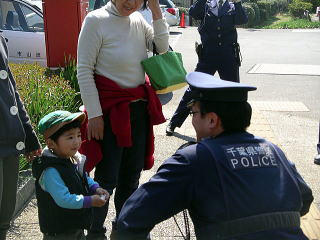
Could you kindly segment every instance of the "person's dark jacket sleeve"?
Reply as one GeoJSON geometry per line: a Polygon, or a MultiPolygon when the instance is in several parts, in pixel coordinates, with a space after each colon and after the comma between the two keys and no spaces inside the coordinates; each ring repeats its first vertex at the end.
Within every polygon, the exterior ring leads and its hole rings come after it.
{"type": "Polygon", "coordinates": [[[203,19],[205,14],[206,8],[205,10],[206,6],[207,0],[198,0],[190,7],[189,11],[189,15],[193,17],[194,19],[199,20],[203,19]]]}
{"type": "Polygon", "coordinates": [[[234,3],[235,9],[235,25],[239,25],[246,24],[248,21],[248,17],[242,5],[241,0],[240,2],[236,2],[234,3]]]}
{"type": "Polygon", "coordinates": [[[300,190],[302,202],[302,207],[300,211],[300,215],[302,216],[308,213],[310,208],[310,206],[314,198],[312,194],[312,190],[310,188],[298,172],[294,164],[291,164],[292,170],[297,180],[298,185],[300,190]]]}
{"type": "Polygon", "coordinates": [[[167,159],[163,165],[159,168],[157,173],[150,179],[150,181],[140,186],[131,196],[126,202],[122,209],[117,222],[117,229],[111,239],[113,240],[126,239],[145,239],[154,226],[187,208],[191,203],[194,190],[194,179],[193,168],[189,161],[179,154],[175,154],[171,158],[167,159]]]}
{"type": "Polygon", "coordinates": [[[40,144],[36,135],[36,134],[33,129],[31,124],[30,119],[21,100],[20,96],[17,90],[15,81],[11,72],[10,67],[8,70],[9,76],[9,78],[15,90],[15,95],[19,112],[19,116],[23,125],[24,130],[26,135],[25,148],[25,152],[28,153],[32,151],[34,151],[40,148],[40,144]]]}
{"type": "MultiPolygon", "coordinates": [[[[8,68],[8,74],[9,80],[11,83],[14,89],[15,101],[16,99],[18,109],[19,117],[23,126],[25,133],[26,137],[25,142],[25,152],[28,153],[32,151],[36,150],[40,148],[40,144],[36,135],[33,129],[28,115],[22,102],[16,86],[16,83],[9,67],[8,68]]],[[[6,55],[7,57],[8,55],[8,50],[7,45],[4,38],[2,36],[1,38],[2,44],[4,48],[6,55]]],[[[4,59],[6,65],[7,63],[8,65],[7,59],[4,59]]]]}
{"type": "MultiPolygon", "coordinates": [[[[288,169],[291,173],[290,174],[293,179],[294,177],[295,182],[299,189],[301,198],[302,204],[300,211],[300,215],[302,216],[308,213],[309,211],[310,206],[314,198],[312,192],[310,188],[298,172],[296,168],[294,163],[288,160],[287,160],[283,163],[287,165],[288,169]]],[[[275,145],[274,144],[275,150],[279,153],[281,158],[283,159],[287,159],[285,155],[281,149],[275,145]]]]}

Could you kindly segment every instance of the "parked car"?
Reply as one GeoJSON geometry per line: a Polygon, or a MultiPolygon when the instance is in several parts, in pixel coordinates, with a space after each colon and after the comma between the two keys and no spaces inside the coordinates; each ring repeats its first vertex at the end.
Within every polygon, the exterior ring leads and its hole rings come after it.
{"type": "Polygon", "coordinates": [[[23,0],[0,0],[0,29],[4,32],[2,33],[6,40],[9,51],[9,60],[13,62],[37,62],[46,67],[46,52],[43,17],[42,11],[39,7],[39,3],[35,3],[31,0],[27,1],[23,0]]]}
{"type": "Polygon", "coordinates": [[[166,6],[162,9],[164,9],[164,15],[168,24],[171,26],[175,26],[179,24],[180,20],[180,17],[179,10],[171,0],[159,0],[159,2],[160,4],[166,6]]]}
{"type": "Polygon", "coordinates": [[[37,8],[41,10],[42,8],[42,0],[24,0],[26,1],[33,5],[34,6],[39,7],[37,8]]]}
{"type": "Polygon", "coordinates": [[[109,0],[89,0],[89,11],[90,11],[100,8],[106,4],[109,0]]]}

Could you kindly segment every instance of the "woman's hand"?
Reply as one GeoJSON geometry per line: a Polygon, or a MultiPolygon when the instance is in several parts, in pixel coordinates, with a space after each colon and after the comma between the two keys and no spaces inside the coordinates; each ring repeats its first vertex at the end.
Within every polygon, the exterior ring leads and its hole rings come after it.
{"type": "Polygon", "coordinates": [[[148,0],[148,6],[150,9],[152,13],[153,19],[154,20],[162,19],[163,18],[159,3],[159,0],[148,0]]]}
{"type": "Polygon", "coordinates": [[[99,117],[92,118],[88,120],[87,133],[88,140],[94,139],[98,140],[102,140],[103,139],[104,129],[104,121],[102,116],[97,116],[99,117]]]}

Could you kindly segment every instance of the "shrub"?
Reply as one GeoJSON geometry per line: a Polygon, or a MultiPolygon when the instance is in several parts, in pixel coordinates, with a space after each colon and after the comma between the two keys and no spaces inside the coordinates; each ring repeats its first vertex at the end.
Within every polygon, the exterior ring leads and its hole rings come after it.
{"type": "Polygon", "coordinates": [[[72,88],[76,90],[78,92],[80,92],[80,89],[78,84],[77,75],[77,66],[76,59],[69,56],[68,59],[65,55],[65,66],[64,68],[60,68],[60,77],[66,80],[68,80],[72,88]]]}
{"type": "Polygon", "coordinates": [[[254,17],[255,15],[254,21],[254,25],[256,25],[260,23],[261,21],[260,14],[260,10],[258,5],[256,4],[258,3],[250,2],[251,3],[246,3],[253,8],[255,14],[254,17]]]}
{"type": "Polygon", "coordinates": [[[177,7],[182,7],[189,8],[191,3],[189,0],[175,0],[174,2],[177,7]]]}
{"type": "Polygon", "coordinates": [[[257,4],[259,8],[260,12],[260,20],[261,22],[266,20],[268,19],[270,15],[274,15],[272,14],[271,13],[271,1],[258,1],[257,4]]]}
{"type": "Polygon", "coordinates": [[[242,0],[243,3],[255,3],[259,0],[242,0]]]}
{"type": "Polygon", "coordinates": [[[21,97],[24,102],[27,111],[30,117],[31,121],[34,125],[35,129],[40,119],[46,114],[59,109],[66,110],[71,112],[78,111],[79,106],[82,104],[78,93],[71,87],[67,81],[57,76],[45,77],[45,68],[42,67],[36,64],[10,64],[11,69],[17,83],[17,87],[21,97]]]}
{"type": "MultiPolygon", "coordinates": [[[[309,20],[303,19],[296,19],[292,21],[282,22],[275,24],[272,26],[273,29],[295,29],[300,28],[302,29],[307,28],[320,28],[320,22],[310,22],[309,20]]],[[[263,27],[266,28],[271,28],[271,27],[271,26],[267,27],[263,27]]]]}
{"type": "Polygon", "coordinates": [[[278,4],[279,12],[287,12],[288,8],[288,0],[278,0],[277,2],[278,4]]]}
{"type": "Polygon", "coordinates": [[[320,6],[320,0],[303,0],[303,2],[311,3],[312,5],[312,7],[311,11],[315,13],[317,6],[320,6]]]}
{"type": "Polygon", "coordinates": [[[274,0],[261,0],[263,1],[258,1],[257,4],[259,8],[260,12],[260,20],[261,22],[266,20],[271,16],[273,16],[277,14],[280,10],[278,2],[274,0]]]}
{"type": "Polygon", "coordinates": [[[255,18],[256,18],[255,15],[255,11],[252,6],[252,5],[248,3],[244,3],[243,6],[248,16],[248,23],[246,25],[247,27],[251,27],[255,25],[256,25],[255,18]]]}
{"type": "Polygon", "coordinates": [[[262,22],[268,19],[269,17],[268,11],[265,9],[260,9],[260,16],[261,22],[262,22]]]}
{"type": "Polygon", "coordinates": [[[262,1],[258,1],[257,4],[261,12],[262,9],[266,10],[268,14],[271,13],[271,1],[267,1],[263,0],[262,1]]]}
{"type": "Polygon", "coordinates": [[[288,7],[289,9],[290,15],[296,18],[303,18],[304,16],[304,11],[306,10],[311,11],[312,7],[312,5],[311,3],[303,2],[300,0],[294,0],[291,4],[290,3],[288,7]]]}
{"type": "Polygon", "coordinates": [[[185,15],[189,15],[189,8],[182,7],[179,7],[178,6],[180,17],[183,12],[185,15]]]}
{"type": "Polygon", "coordinates": [[[270,5],[270,15],[273,16],[280,12],[279,8],[279,4],[278,1],[277,1],[271,0],[273,1],[269,1],[270,5]]]}

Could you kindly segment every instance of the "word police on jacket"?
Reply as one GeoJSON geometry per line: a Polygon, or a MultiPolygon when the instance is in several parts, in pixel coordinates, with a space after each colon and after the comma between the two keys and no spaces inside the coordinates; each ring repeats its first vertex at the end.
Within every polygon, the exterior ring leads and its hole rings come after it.
{"type": "Polygon", "coordinates": [[[233,170],[237,170],[249,168],[275,167],[279,166],[278,165],[274,154],[268,145],[256,144],[251,144],[249,145],[224,145],[223,147],[230,166],[233,170]]]}

